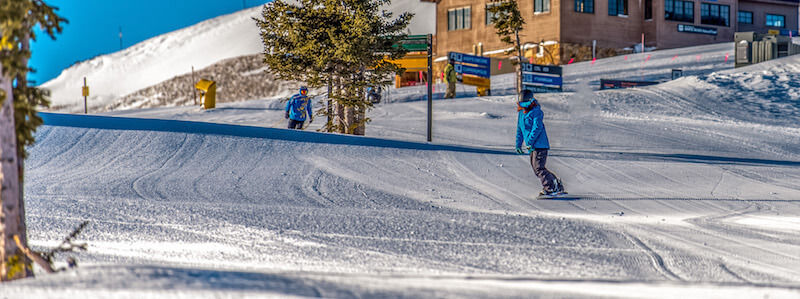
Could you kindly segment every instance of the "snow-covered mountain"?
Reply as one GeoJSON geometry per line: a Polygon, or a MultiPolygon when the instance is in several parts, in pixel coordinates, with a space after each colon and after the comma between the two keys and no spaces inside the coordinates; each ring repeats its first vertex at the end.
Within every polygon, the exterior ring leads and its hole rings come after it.
{"type": "Polygon", "coordinates": [[[191,74],[184,74],[129,94],[105,106],[92,109],[90,113],[109,111],[158,107],[165,107],[195,105],[199,102],[199,95],[192,82],[201,79],[212,80],[216,82],[216,102],[220,103],[259,99],[284,99],[296,93],[302,84],[298,82],[289,82],[277,80],[275,75],[266,72],[262,54],[254,54],[226,59],[191,74]]]}
{"type": "Polygon", "coordinates": [[[56,110],[74,111],[83,109],[83,99],[81,95],[81,87],[85,76],[90,90],[90,96],[88,102],[91,107],[105,106],[128,94],[185,73],[190,73],[193,67],[199,70],[223,59],[259,53],[263,49],[257,27],[251,18],[259,16],[261,8],[255,7],[235,13],[222,16],[202,22],[192,26],[152,38],[115,53],[100,56],[77,64],[63,71],[58,77],[43,84],[42,87],[51,90],[52,105],[56,110]]]}
{"type": "MultiPolygon", "coordinates": [[[[81,89],[85,77],[90,90],[88,104],[90,110],[103,110],[107,107],[141,107],[130,103],[117,103],[120,99],[132,93],[191,72],[192,68],[199,71],[221,61],[237,57],[261,53],[263,49],[258,29],[253,21],[253,17],[260,17],[262,7],[258,6],[204,21],[189,27],[154,37],[118,52],[99,56],[90,60],[78,63],[63,71],[58,77],[41,85],[41,87],[51,90],[52,111],[82,112],[84,104],[81,89]]],[[[384,8],[394,13],[409,12],[415,13],[414,22],[408,27],[410,34],[435,33],[435,3],[412,0],[397,0],[384,8]]],[[[277,91],[265,93],[268,95],[281,93],[277,91]]],[[[191,84],[181,90],[190,90],[191,84]]],[[[160,102],[159,98],[153,102],[160,102]]]]}

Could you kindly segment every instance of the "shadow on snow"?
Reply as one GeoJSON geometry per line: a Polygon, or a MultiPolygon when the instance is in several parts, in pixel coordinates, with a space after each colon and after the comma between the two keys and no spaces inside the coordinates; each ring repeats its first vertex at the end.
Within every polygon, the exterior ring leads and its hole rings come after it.
{"type": "Polygon", "coordinates": [[[240,137],[273,139],[300,142],[350,145],[404,149],[460,152],[481,154],[514,155],[512,151],[504,151],[481,148],[451,145],[440,145],[428,143],[392,140],[367,137],[272,128],[174,120],[127,118],[106,116],[45,113],[38,113],[44,119],[44,125],[96,129],[144,131],[171,132],[197,134],[208,134],[240,137]]]}
{"type": "Polygon", "coordinates": [[[646,153],[640,152],[618,152],[600,151],[559,149],[550,150],[550,156],[581,158],[593,158],[611,160],[640,161],[674,162],[685,163],[720,164],[762,166],[788,166],[795,167],[800,166],[800,161],[795,161],[764,159],[716,156],[693,154],[646,153]]]}

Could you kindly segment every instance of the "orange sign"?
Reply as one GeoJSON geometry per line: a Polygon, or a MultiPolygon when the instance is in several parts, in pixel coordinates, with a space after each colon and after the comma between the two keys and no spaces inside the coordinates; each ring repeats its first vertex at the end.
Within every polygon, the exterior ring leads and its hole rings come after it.
{"type": "Polygon", "coordinates": [[[483,78],[474,76],[464,75],[463,75],[462,79],[462,83],[468,85],[486,87],[490,87],[490,79],[488,78],[483,78]]]}

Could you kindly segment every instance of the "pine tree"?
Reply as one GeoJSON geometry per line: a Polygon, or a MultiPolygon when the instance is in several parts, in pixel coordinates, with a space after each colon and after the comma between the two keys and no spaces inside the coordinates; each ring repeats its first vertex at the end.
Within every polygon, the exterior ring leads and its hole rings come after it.
{"type": "Polygon", "coordinates": [[[525,22],[518,7],[516,0],[507,0],[498,5],[486,9],[493,14],[492,21],[496,30],[496,34],[501,37],[501,41],[507,44],[512,45],[517,52],[519,62],[515,64],[517,76],[516,84],[518,95],[521,90],[522,86],[521,64],[524,59],[521,46],[519,34],[525,24],[525,22]]]}
{"type": "Polygon", "coordinates": [[[335,121],[328,122],[322,130],[361,135],[365,134],[365,124],[370,121],[365,116],[366,111],[372,107],[372,103],[366,99],[365,89],[369,86],[388,86],[391,82],[390,75],[404,71],[398,65],[388,62],[387,59],[401,59],[408,50],[394,45],[407,36],[403,33],[413,15],[406,12],[394,20],[391,13],[380,10],[381,5],[388,4],[390,0],[300,0],[297,5],[278,0],[264,7],[262,14],[263,19],[254,19],[261,30],[262,41],[265,47],[264,62],[279,79],[302,81],[314,88],[322,87],[330,82],[333,86],[329,99],[334,102],[335,108],[330,110],[320,109],[318,114],[335,117],[335,121]]]}
{"type": "Polygon", "coordinates": [[[28,60],[31,56],[30,41],[36,37],[33,27],[38,26],[52,38],[62,30],[61,24],[67,22],[55,13],[58,8],[51,7],[40,0],[5,0],[0,3],[0,86],[0,168],[0,184],[2,188],[0,195],[0,220],[0,261],[0,280],[5,280],[24,277],[32,275],[30,261],[27,257],[20,253],[13,236],[19,237],[23,246],[27,246],[23,185],[24,159],[26,155],[25,146],[34,143],[33,135],[37,127],[43,123],[41,118],[36,113],[36,107],[48,104],[46,91],[30,86],[26,76],[31,70],[28,66],[28,60]]]}

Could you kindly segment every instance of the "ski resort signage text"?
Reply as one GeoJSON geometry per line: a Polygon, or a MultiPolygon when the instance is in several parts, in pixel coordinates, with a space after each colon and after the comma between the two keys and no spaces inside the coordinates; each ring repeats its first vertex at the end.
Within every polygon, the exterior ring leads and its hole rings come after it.
{"type": "Polygon", "coordinates": [[[526,63],[522,63],[522,76],[523,87],[536,93],[559,92],[563,90],[562,68],[557,66],[549,66],[526,63]]]}
{"type": "Polygon", "coordinates": [[[716,28],[698,26],[690,25],[678,24],[678,32],[685,32],[703,34],[713,35],[717,35],[718,32],[716,28]]]}
{"type": "Polygon", "coordinates": [[[462,83],[475,86],[488,87],[490,86],[490,79],[491,71],[490,69],[491,59],[488,57],[477,56],[454,52],[450,52],[448,56],[455,61],[454,70],[455,68],[456,73],[462,75],[462,83]]]}
{"type": "Polygon", "coordinates": [[[400,41],[399,45],[406,49],[410,51],[426,51],[428,46],[428,39],[427,35],[409,35],[408,37],[400,41]]]}

